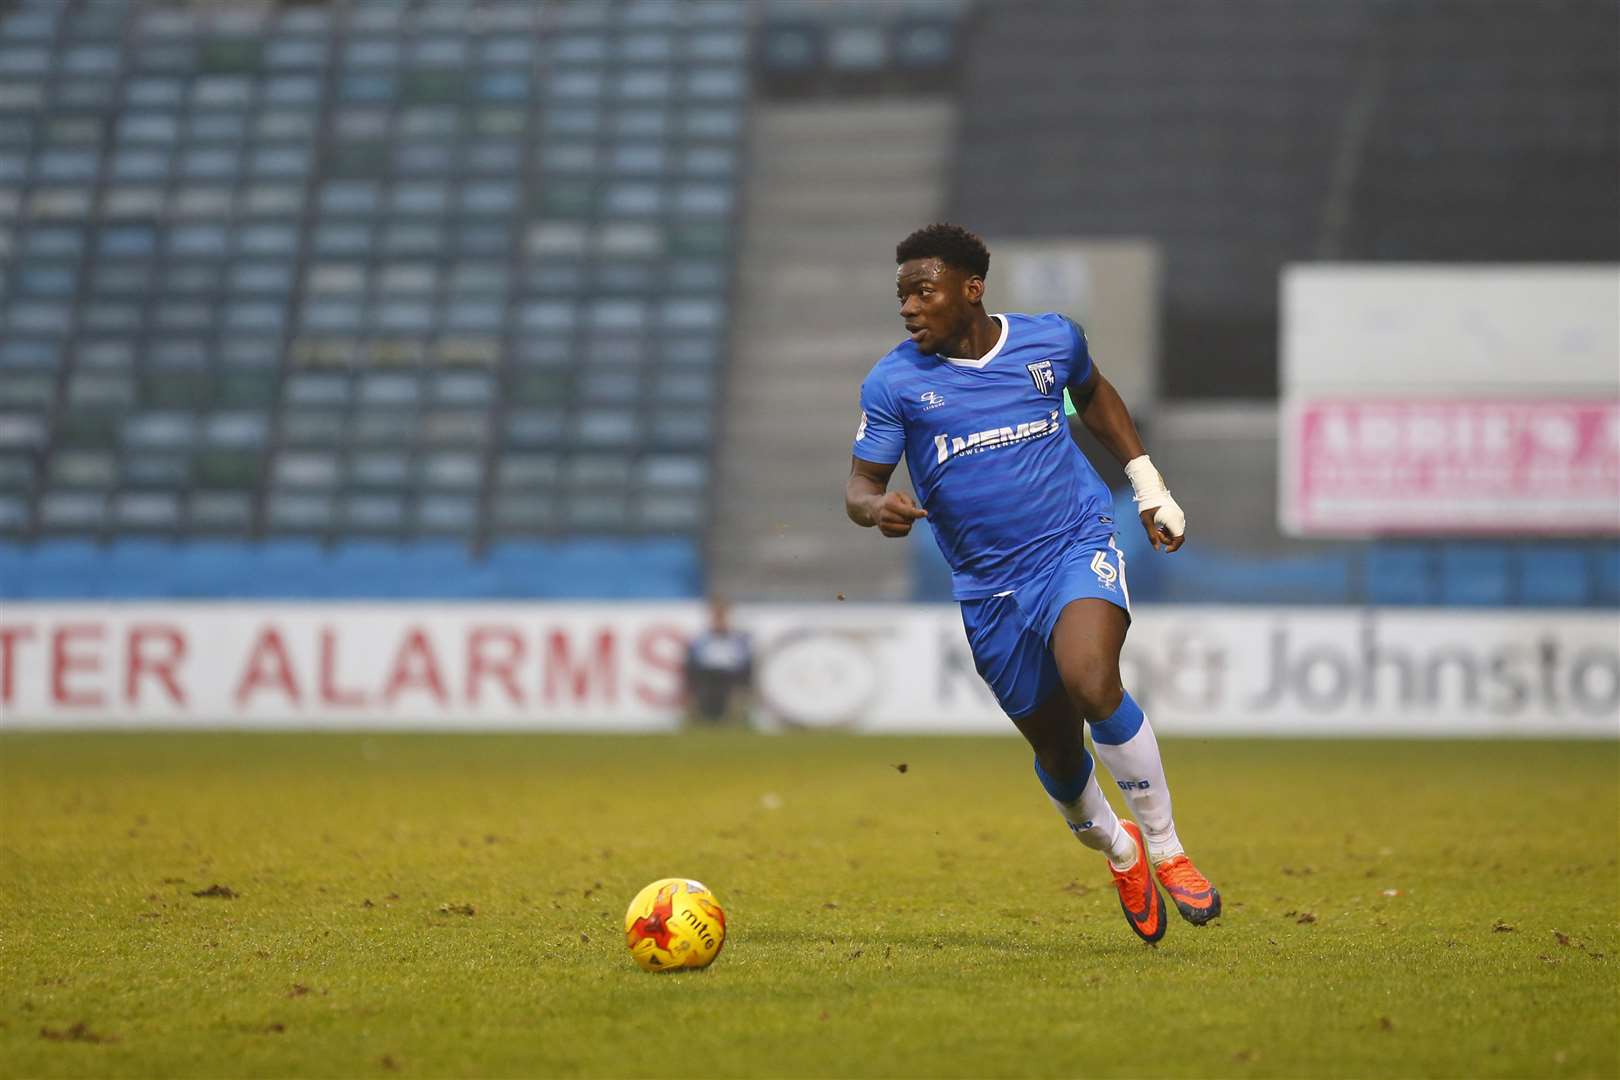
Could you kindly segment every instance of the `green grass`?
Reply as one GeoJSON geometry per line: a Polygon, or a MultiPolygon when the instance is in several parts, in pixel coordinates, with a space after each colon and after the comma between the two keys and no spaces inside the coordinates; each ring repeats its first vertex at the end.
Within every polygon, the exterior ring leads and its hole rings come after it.
{"type": "Polygon", "coordinates": [[[1201,932],[1175,920],[1159,948],[1144,947],[1125,929],[1101,859],[1076,845],[1046,802],[1015,739],[310,735],[7,735],[0,740],[0,1071],[7,1076],[99,1075],[1062,1076],[1614,1076],[1620,1072],[1619,747],[1615,743],[1165,741],[1183,839],[1226,896],[1227,917],[1201,932]],[[639,972],[622,944],[623,909],[641,884],[669,874],[702,878],[728,907],[731,939],[709,971],[660,977],[639,972]],[[215,883],[236,891],[234,900],[193,895],[215,883]]]}

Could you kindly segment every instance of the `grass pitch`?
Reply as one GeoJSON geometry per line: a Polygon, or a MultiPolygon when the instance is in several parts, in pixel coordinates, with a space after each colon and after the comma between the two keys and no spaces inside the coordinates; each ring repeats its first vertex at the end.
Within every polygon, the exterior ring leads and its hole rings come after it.
{"type": "Polygon", "coordinates": [[[1165,741],[1183,839],[1226,896],[1226,918],[1201,932],[1175,919],[1159,948],[1144,947],[1125,928],[1101,858],[1078,847],[1048,807],[1016,739],[311,735],[11,735],[0,738],[0,1072],[9,1076],[516,1076],[1614,1076],[1620,1072],[1619,745],[1584,743],[1165,741]],[[621,937],[623,909],[640,885],[666,874],[701,878],[727,904],[731,937],[707,972],[652,977],[634,968],[621,937]]]}

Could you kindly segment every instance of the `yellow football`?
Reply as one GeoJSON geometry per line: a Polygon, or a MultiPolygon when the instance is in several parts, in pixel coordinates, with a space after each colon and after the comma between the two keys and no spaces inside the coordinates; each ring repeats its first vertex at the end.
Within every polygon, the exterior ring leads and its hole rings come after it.
{"type": "Polygon", "coordinates": [[[626,942],[634,959],[645,970],[655,972],[706,967],[719,953],[725,941],[726,923],[724,911],[710,890],[699,882],[680,878],[668,878],[653,882],[642,889],[631,903],[625,917],[626,942]]]}

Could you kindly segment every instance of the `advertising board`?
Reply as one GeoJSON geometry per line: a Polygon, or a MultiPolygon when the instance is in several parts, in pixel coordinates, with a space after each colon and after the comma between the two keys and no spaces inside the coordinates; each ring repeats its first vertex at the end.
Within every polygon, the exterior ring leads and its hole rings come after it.
{"type": "MultiPolygon", "coordinates": [[[[573,731],[670,731],[679,725],[684,644],[701,625],[703,610],[696,604],[11,604],[0,617],[0,728],[354,728],[573,731]]],[[[1620,736],[1620,623],[1613,612],[1523,611],[1388,611],[1329,608],[1164,606],[1139,609],[1123,660],[1126,684],[1166,735],[1620,736]]],[[[1008,733],[1013,730],[978,677],[953,605],[827,605],[739,606],[734,618],[755,640],[758,721],[765,727],[837,728],[876,733],[1008,733]]]]}

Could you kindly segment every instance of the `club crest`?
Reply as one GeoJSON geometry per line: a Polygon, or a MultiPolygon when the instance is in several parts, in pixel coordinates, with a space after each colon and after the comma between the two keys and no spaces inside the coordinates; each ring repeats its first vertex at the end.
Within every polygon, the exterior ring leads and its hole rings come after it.
{"type": "Polygon", "coordinates": [[[1025,365],[1038,391],[1044,395],[1050,395],[1054,389],[1056,380],[1051,360],[1042,360],[1025,365]]]}

